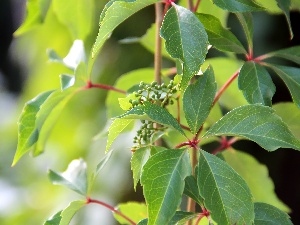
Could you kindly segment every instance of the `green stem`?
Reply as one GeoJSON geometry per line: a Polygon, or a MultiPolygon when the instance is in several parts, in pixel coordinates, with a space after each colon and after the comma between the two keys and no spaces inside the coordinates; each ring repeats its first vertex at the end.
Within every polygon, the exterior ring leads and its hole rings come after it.
{"type": "Polygon", "coordinates": [[[136,225],[136,223],[128,217],[121,212],[117,210],[112,206],[104,202],[97,200],[89,198],[87,198],[86,203],[87,204],[93,203],[101,205],[108,209],[114,213],[118,215],[129,222],[129,224],[134,225],[136,225]]]}

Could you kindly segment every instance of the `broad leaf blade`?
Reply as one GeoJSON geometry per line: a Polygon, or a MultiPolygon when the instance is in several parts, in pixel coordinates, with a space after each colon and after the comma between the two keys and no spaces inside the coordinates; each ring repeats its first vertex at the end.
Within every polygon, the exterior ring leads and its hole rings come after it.
{"type": "Polygon", "coordinates": [[[199,19],[204,26],[208,36],[208,40],[211,45],[217,49],[221,51],[226,51],[238,53],[245,54],[247,53],[243,46],[233,33],[227,29],[224,28],[221,23],[219,19],[209,14],[202,14],[198,13],[200,14],[196,14],[199,19]]]}
{"type": "Polygon", "coordinates": [[[51,170],[49,170],[48,174],[49,178],[53,184],[62,185],[86,197],[88,185],[87,178],[87,172],[86,163],[81,159],[78,160],[73,160],[69,165],[66,171],[62,173],[58,173],[51,170]]]}
{"type": "Polygon", "coordinates": [[[295,67],[291,67],[275,65],[270,65],[268,64],[269,67],[274,70],[277,75],[282,79],[288,88],[290,92],[292,97],[295,104],[300,108],[300,78],[299,73],[300,75],[300,69],[295,67]]]}
{"type": "Polygon", "coordinates": [[[204,137],[228,135],[226,136],[240,136],[252,140],[258,144],[262,147],[269,151],[273,151],[281,147],[284,148],[291,148],[295,149],[300,150],[300,141],[296,139],[287,126],[280,117],[275,114],[272,108],[260,105],[246,105],[234,109],[221,118],[218,122],[211,127],[204,136],[204,137]]]}
{"type": "Polygon", "coordinates": [[[191,176],[186,177],[185,182],[184,194],[188,196],[194,200],[200,205],[203,205],[203,200],[199,193],[197,182],[196,178],[195,177],[191,175],[191,176]]]}
{"type": "Polygon", "coordinates": [[[62,74],[61,76],[60,74],[61,89],[62,91],[74,85],[75,81],[75,77],[70,75],[62,74]]]}
{"type": "Polygon", "coordinates": [[[92,29],[93,23],[93,13],[91,13],[94,8],[94,0],[81,0],[69,1],[53,0],[53,9],[59,21],[67,27],[72,35],[73,39],[78,39],[85,40],[90,33],[92,29]]]}
{"type": "Polygon", "coordinates": [[[129,17],[138,11],[147,6],[153,4],[159,0],[123,0],[113,0],[108,2],[100,17],[100,26],[97,37],[92,50],[92,58],[95,58],[99,52],[107,38],[109,38],[110,35],[116,27],[129,17]]]}
{"type": "Polygon", "coordinates": [[[59,225],[69,225],[73,217],[78,211],[78,210],[82,208],[86,203],[85,201],[77,200],[79,201],[74,201],[69,204],[68,207],[63,210],[61,214],[62,219],[61,220],[59,225]]]}
{"type": "Polygon", "coordinates": [[[172,218],[175,214],[177,208],[181,201],[181,197],[184,189],[184,179],[191,174],[191,169],[189,155],[186,150],[166,150],[153,155],[147,162],[144,167],[141,182],[143,186],[145,199],[148,206],[149,225],[154,225],[169,224],[172,218]]]}
{"type": "Polygon", "coordinates": [[[213,101],[216,93],[217,86],[215,81],[214,74],[212,67],[209,67],[204,74],[198,77],[197,81],[193,84],[189,85],[184,93],[183,98],[183,108],[185,115],[187,121],[192,133],[196,134],[204,122],[208,115],[212,106],[213,101]]]}
{"type": "Polygon", "coordinates": [[[193,76],[198,73],[200,67],[204,61],[208,50],[208,38],[205,30],[203,26],[197,17],[190,11],[183,7],[174,4],[169,10],[165,16],[161,29],[161,35],[166,41],[166,50],[172,57],[176,59],[180,59],[183,66],[183,75],[182,79],[181,86],[184,91],[188,84],[188,83],[193,76]]]}
{"type": "Polygon", "coordinates": [[[24,107],[18,122],[18,144],[17,148],[12,165],[15,165],[24,154],[28,152],[38,139],[39,134],[35,124],[36,118],[41,106],[46,100],[53,91],[49,91],[43,93],[39,95],[35,98],[26,103],[24,107]]]}
{"type": "Polygon", "coordinates": [[[254,208],[251,193],[246,183],[227,163],[215,156],[201,150],[198,168],[197,178],[200,195],[204,198],[204,204],[207,210],[210,211],[212,219],[219,224],[226,225],[236,224],[239,225],[248,225],[253,224],[254,216],[254,208]]]}
{"type": "Polygon", "coordinates": [[[292,47],[280,50],[267,54],[266,53],[267,58],[272,57],[278,57],[289,60],[300,65],[300,46],[295,46],[293,47],[292,47]]]}
{"type": "MultiPolygon", "coordinates": [[[[141,220],[147,217],[147,207],[144,203],[132,202],[126,202],[128,203],[119,204],[117,207],[118,211],[119,211],[125,215],[133,221],[133,222],[137,223],[141,220]]],[[[121,224],[128,224],[128,221],[126,220],[122,217],[115,213],[114,212],[114,216],[117,221],[121,224]]]]}
{"type": "Polygon", "coordinates": [[[61,215],[62,211],[60,211],[58,212],[46,221],[45,221],[44,225],[60,225],[61,217],[62,219],[61,215]]]}
{"type": "Polygon", "coordinates": [[[271,205],[264,203],[263,203],[258,202],[254,204],[255,216],[254,224],[257,225],[279,225],[277,224],[284,225],[290,225],[294,224],[290,221],[290,219],[289,215],[283,212],[277,208],[271,205]]]}
{"type": "Polygon", "coordinates": [[[106,147],[106,152],[108,152],[113,142],[117,137],[129,124],[133,122],[133,120],[131,119],[124,119],[116,118],[116,120],[115,118],[109,128],[108,133],[108,135],[106,147]]]}
{"type": "Polygon", "coordinates": [[[241,69],[238,78],[238,84],[239,88],[243,93],[246,99],[250,104],[254,104],[259,103],[263,105],[270,106],[272,105],[272,97],[274,96],[276,88],[267,70],[262,66],[256,63],[249,61],[244,64],[241,69]]]}
{"type": "Polygon", "coordinates": [[[293,33],[291,23],[290,16],[290,12],[291,0],[276,0],[278,6],[283,12],[286,18],[288,24],[290,35],[290,39],[293,39],[293,33]]]}
{"type": "Polygon", "coordinates": [[[136,186],[141,176],[143,167],[150,157],[151,153],[151,151],[150,147],[143,147],[141,148],[140,148],[134,152],[131,158],[131,169],[133,173],[134,187],[136,190],[136,186]]]}
{"type": "Polygon", "coordinates": [[[159,106],[158,105],[147,102],[145,102],[144,105],[140,105],[135,107],[129,111],[122,115],[117,118],[126,119],[139,119],[150,120],[166,126],[171,127],[178,131],[183,135],[186,136],[183,130],[178,122],[166,109],[159,106]]]}
{"type": "Polygon", "coordinates": [[[213,0],[213,4],[214,3],[219,7],[230,12],[243,12],[256,11],[265,10],[253,0],[229,0],[223,1],[225,0],[213,0]]]}
{"type": "Polygon", "coordinates": [[[265,165],[261,164],[252,156],[244,152],[235,150],[230,148],[222,153],[225,160],[246,182],[250,189],[252,194],[255,201],[267,203],[272,205],[288,213],[290,210],[277,196],[274,189],[275,189],[274,184],[268,173],[268,169],[265,165]]]}

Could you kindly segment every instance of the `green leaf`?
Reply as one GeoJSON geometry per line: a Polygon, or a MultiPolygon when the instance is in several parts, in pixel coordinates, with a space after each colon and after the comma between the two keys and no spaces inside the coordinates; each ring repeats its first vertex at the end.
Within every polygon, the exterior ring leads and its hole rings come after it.
{"type": "Polygon", "coordinates": [[[144,219],[138,222],[137,225],[147,225],[148,223],[148,219],[146,219],[148,218],[144,219]]]}
{"type": "Polygon", "coordinates": [[[209,114],[213,103],[216,92],[217,86],[215,81],[214,74],[212,67],[209,67],[204,73],[203,75],[200,75],[195,83],[189,85],[184,93],[183,98],[183,108],[185,115],[187,121],[192,133],[196,134],[202,125],[209,114]]]}
{"type": "Polygon", "coordinates": [[[13,34],[18,36],[23,34],[37,26],[42,24],[45,18],[50,4],[50,0],[28,0],[26,6],[26,12],[27,14],[25,20],[19,28],[18,28],[16,32],[13,34]]]}
{"type": "Polygon", "coordinates": [[[300,108],[300,91],[299,93],[300,87],[300,78],[299,73],[300,75],[300,69],[295,67],[289,67],[285,66],[273,65],[268,64],[268,65],[271,69],[275,71],[275,72],[284,82],[288,88],[290,92],[292,97],[295,104],[300,108]]]}
{"type": "Polygon", "coordinates": [[[280,116],[282,119],[288,126],[291,131],[295,136],[296,138],[300,140],[300,120],[297,118],[300,118],[300,111],[298,107],[297,109],[297,106],[291,102],[287,102],[283,103],[278,103],[274,105],[273,106],[274,111],[275,109],[276,114],[280,116]]]}
{"type": "Polygon", "coordinates": [[[227,1],[221,0],[213,0],[213,3],[217,5],[219,7],[230,12],[243,12],[256,11],[265,10],[253,0],[225,0],[227,1]]]}
{"type": "Polygon", "coordinates": [[[101,14],[99,24],[100,26],[97,37],[92,50],[92,58],[95,58],[98,54],[104,43],[110,36],[110,35],[116,27],[129,17],[135,13],[149,5],[156,3],[158,0],[121,0],[111,0],[107,5],[101,14]]]}
{"type": "Polygon", "coordinates": [[[198,166],[197,180],[200,194],[203,198],[205,207],[211,214],[212,219],[219,224],[226,225],[236,224],[239,225],[248,225],[253,224],[254,216],[254,208],[251,193],[246,183],[227,163],[215,156],[201,150],[198,166]]]}
{"type": "Polygon", "coordinates": [[[196,178],[192,175],[185,178],[185,183],[184,194],[196,201],[199,205],[203,205],[203,200],[200,195],[199,192],[196,178]]]}
{"type": "Polygon", "coordinates": [[[40,154],[44,151],[45,145],[46,142],[54,125],[63,109],[67,103],[76,92],[76,88],[71,87],[71,88],[66,89],[63,91],[57,90],[52,93],[51,94],[46,100],[40,108],[40,109],[36,116],[35,127],[37,131],[38,135],[38,138],[34,147],[33,152],[32,151],[34,157],[40,154]]]}
{"type": "Polygon", "coordinates": [[[16,152],[13,161],[12,165],[15,165],[24,154],[27,153],[36,142],[38,138],[38,132],[36,129],[35,124],[36,116],[39,111],[41,106],[46,100],[53,91],[49,91],[41,94],[26,103],[23,109],[20,117],[18,123],[18,144],[16,152]]]}
{"type": "Polygon", "coordinates": [[[254,199],[254,201],[267,203],[272,205],[284,211],[289,212],[290,210],[277,196],[274,189],[275,189],[274,184],[269,175],[268,170],[266,166],[261,164],[252,156],[246,153],[239,151],[230,148],[222,153],[226,161],[240,176],[244,178],[247,184],[250,189],[254,199]]]}
{"type": "Polygon", "coordinates": [[[61,76],[60,74],[61,89],[62,91],[74,85],[75,81],[75,77],[74,76],[62,74],[61,76]]]}
{"type": "MultiPolygon", "coordinates": [[[[117,206],[117,210],[124,214],[134,222],[137,223],[144,218],[147,217],[147,207],[144,203],[132,202],[126,202],[128,203],[120,204],[117,206]]],[[[121,224],[128,224],[128,221],[126,220],[122,217],[115,213],[114,212],[114,216],[117,221],[121,224]]]]}
{"type": "Polygon", "coordinates": [[[243,46],[233,33],[227,29],[224,28],[221,23],[219,19],[212,15],[208,14],[196,14],[196,15],[204,26],[208,36],[208,40],[211,45],[217,49],[221,51],[226,51],[238,53],[245,54],[247,53],[244,47],[243,46]]]}
{"type": "Polygon", "coordinates": [[[284,225],[290,225],[294,224],[290,221],[290,217],[288,215],[277,208],[271,205],[264,203],[262,203],[258,202],[254,204],[255,216],[254,224],[257,225],[279,225],[277,224],[284,225]]]}
{"type": "Polygon", "coordinates": [[[273,151],[281,147],[284,148],[291,148],[295,149],[300,150],[300,141],[295,138],[287,126],[280,117],[275,114],[273,109],[269,107],[260,105],[246,105],[234,109],[221,118],[221,119],[208,130],[204,136],[204,137],[228,135],[226,136],[240,136],[251,140],[255,142],[265,149],[269,151],[273,151]]]}
{"type": "Polygon", "coordinates": [[[131,119],[124,119],[116,118],[116,120],[115,118],[109,128],[108,133],[108,135],[106,147],[106,152],[108,152],[113,142],[117,137],[129,124],[133,122],[133,120],[131,119]]]}
{"type": "Polygon", "coordinates": [[[94,9],[94,0],[84,0],[68,1],[70,0],[63,1],[57,0],[53,0],[53,9],[59,21],[66,26],[69,30],[74,40],[77,39],[85,40],[91,32],[93,25],[93,13],[91,13],[94,9]]]}
{"type": "Polygon", "coordinates": [[[243,93],[246,99],[250,104],[254,104],[259,103],[263,105],[270,106],[272,105],[272,98],[275,94],[276,88],[267,70],[262,66],[256,63],[249,61],[244,64],[241,69],[238,78],[238,84],[239,88],[243,93]]]}
{"type": "Polygon", "coordinates": [[[143,186],[144,194],[148,208],[149,225],[154,225],[169,224],[177,209],[181,201],[181,197],[184,189],[184,179],[191,174],[191,169],[189,155],[186,150],[168,150],[159,152],[151,157],[147,162],[144,167],[141,179],[141,182],[143,186]]]}
{"type": "Polygon", "coordinates": [[[108,161],[110,159],[113,152],[113,150],[108,153],[106,154],[105,155],[97,165],[96,168],[96,174],[100,172],[104,167],[108,161]]]}
{"type": "Polygon", "coordinates": [[[147,102],[145,102],[144,105],[140,105],[135,107],[129,111],[119,117],[119,118],[124,119],[139,119],[150,120],[166,126],[171,127],[178,131],[183,135],[186,136],[183,130],[178,122],[166,109],[159,106],[158,105],[147,102]]]}
{"type": "Polygon", "coordinates": [[[77,200],[79,201],[74,201],[69,204],[67,208],[66,208],[62,211],[61,216],[62,217],[61,221],[59,225],[69,225],[69,222],[70,224],[72,218],[78,211],[80,209],[86,204],[86,202],[81,200],[77,200]]]}
{"type": "Polygon", "coordinates": [[[248,51],[253,49],[253,32],[254,28],[253,27],[253,23],[252,14],[250,13],[236,13],[236,15],[241,24],[245,34],[248,45],[248,51]]]}
{"type": "Polygon", "coordinates": [[[290,16],[290,12],[291,0],[276,0],[277,3],[279,8],[282,10],[286,18],[288,24],[290,35],[290,39],[293,39],[293,33],[291,23],[290,16]]]}
{"type": "Polygon", "coordinates": [[[61,216],[62,211],[60,211],[58,212],[46,221],[45,221],[44,225],[59,225],[62,217],[61,216]]]}
{"type": "Polygon", "coordinates": [[[136,186],[141,176],[143,167],[150,157],[151,149],[148,147],[143,147],[141,148],[140,148],[134,152],[131,158],[131,167],[133,174],[134,185],[134,189],[136,189],[136,186]]]}
{"type": "Polygon", "coordinates": [[[269,53],[265,55],[266,57],[264,58],[276,57],[280,57],[284,59],[286,59],[296,63],[300,65],[300,46],[296,46],[288,48],[287,48],[270,53],[269,53]]]}
{"type": "Polygon", "coordinates": [[[87,167],[85,162],[81,159],[76,159],[78,160],[73,160],[68,166],[67,170],[62,173],[58,173],[51,170],[48,171],[48,176],[52,183],[58,185],[62,185],[86,197],[88,184],[87,179],[87,167]]]}
{"type": "Polygon", "coordinates": [[[182,79],[181,86],[184,91],[188,84],[188,83],[193,76],[199,72],[200,67],[204,61],[208,50],[208,38],[204,27],[196,16],[192,12],[185,8],[177,5],[173,4],[173,6],[169,9],[164,18],[163,23],[161,27],[161,35],[166,41],[166,49],[171,56],[176,59],[180,59],[183,66],[183,75],[182,79]]]}

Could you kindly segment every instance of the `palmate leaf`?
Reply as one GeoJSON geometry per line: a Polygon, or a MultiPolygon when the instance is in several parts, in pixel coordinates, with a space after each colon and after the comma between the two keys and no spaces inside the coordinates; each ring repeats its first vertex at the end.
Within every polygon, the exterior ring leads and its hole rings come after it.
{"type": "Polygon", "coordinates": [[[277,208],[271,205],[264,203],[256,202],[254,205],[255,214],[255,218],[254,223],[256,225],[290,225],[294,224],[290,221],[290,219],[289,215],[283,212],[277,208]]]}
{"type": "Polygon", "coordinates": [[[184,93],[183,98],[183,108],[185,115],[185,117],[192,133],[196,134],[204,122],[210,112],[211,107],[216,93],[217,86],[215,81],[214,74],[212,67],[208,67],[204,74],[198,77],[197,81],[193,84],[189,85],[184,93]]]}
{"type": "Polygon", "coordinates": [[[293,33],[291,23],[290,16],[290,12],[291,0],[276,0],[278,6],[283,12],[286,18],[288,24],[290,35],[290,39],[293,39],[293,33]]]}
{"type": "Polygon", "coordinates": [[[208,36],[208,40],[211,45],[217,49],[221,51],[226,51],[238,53],[245,54],[247,53],[243,46],[233,33],[227,29],[224,28],[221,23],[219,19],[209,14],[198,13],[200,14],[196,14],[196,15],[204,26],[208,36]]]}
{"type": "Polygon", "coordinates": [[[127,112],[117,118],[126,119],[133,119],[150,120],[166,126],[169,127],[173,128],[178,131],[183,135],[186,136],[183,130],[178,122],[166,109],[159,106],[158,105],[147,102],[145,102],[144,105],[140,105],[133,108],[127,112]]]}
{"type": "Polygon", "coordinates": [[[238,84],[239,88],[243,93],[246,99],[250,104],[254,104],[259,103],[263,105],[270,106],[272,105],[272,98],[275,93],[276,88],[267,70],[262,66],[256,63],[249,61],[250,62],[245,62],[240,71],[238,78],[238,84]]]}
{"type": "Polygon", "coordinates": [[[295,104],[300,108],[300,78],[299,73],[300,75],[300,69],[295,67],[291,67],[267,64],[267,66],[274,70],[277,75],[282,79],[288,88],[290,92],[292,97],[295,104]]]}
{"type": "Polygon", "coordinates": [[[253,224],[254,218],[254,205],[253,205],[251,193],[246,183],[227,163],[215,156],[201,150],[198,166],[197,181],[200,194],[204,201],[204,205],[211,214],[212,219],[219,224],[226,225],[236,224],[237,225],[248,225],[253,224]]]}
{"type": "Polygon", "coordinates": [[[87,175],[87,167],[85,162],[81,159],[76,159],[78,160],[73,160],[68,166],[67,170],[62,173],[58,173],[53,171],[54,170],[49,170],[48,174],[49,178],[53,184],[60,185],[62,185],[84,196],[86,196],[88,188],[87,175]]]}
{"type": "Polygon", "coordinates": [[[247,153],[230,148],[222,152],[222,155],[227,163],[245,180],[247,184],[250,189],[254,199],[254,201],[267,203],[272,205],[288,213],[290,210],[277,196],[274,189],[274,184],[268,173],[268,169],[265,165],[261,164],[251,155],[247,153]]]}
{"type": "Polygon", "coordinates": [[[99,52],[107,38],[109,38],[110,35],[116,27],[133,14],[149,5],[154,4],[160,0],[112,0],[108,2],[100,17],[100,26],[97,37],[92,50],[92,58],[95,58],[99,52]]]}
{"type": "Polygon", "coordinates": [[[256,105],[247,105],[236,108],[231,111],[224,116],[215,124],[204,134],[204,138],[214,136],[214,135],[219,136],[225,135],[230,136],[238,136],[246,138],[255,142],[265,149],[269,151],[273,151],[281,147],[286,148],[292,148],[300,151],[300,141],[296,139],[287,126],[280,117],[276,115],[273,109],[269,107],[255,104],[256,105]]]}
{"type": "Polygon", "coordinates": [[[204,61],[208,50],[208,38],[204,27],[196,16],[192,12],[185,8],[177,5],[173,4],[173,6],[169,9],[164,18],[163,23],[161,27],[161,35],[166,41],[166,50],[173,58],[181,60],[183,68],[183,75],[182,79],[181,86],[184,91],[188,84],[188,83],[193,76],[198,73],[200,67],[204,61]]]}
{"type": "Polygon", "coordinates": [[[238,13],[234,14],[236,15],[238,19],[241,24],[245,34],[248,45],[248,50],[253,49],[253,23],[252,14],[248,12],[244,12],[246,13],[238,13]]]}
{"type": "Polygon", "coordinates": [[[256,11],[265,10],[253,0],[229,0],[223,1],[225,0],[213,0],[213,4],[214,3],[219,7],[230,12],[243,12],[256,11]]]}
{"type": "Polygon", "coordinates": [[[188,196],[194,200],[200,205],[202,206],[203,204],[203,200],[200,195],[199,192],[196,178],[192,175],[187,177],[186,176],[185,183],[184,194],[188,196]]]}
{"type": "Polygon", "coordinates": [[[278,57],[289,60],[300,65],[300,46],[295,46],[293,47],[292,47],[284,49],[269,53],[265,55],[265,58],[276,57],[278,57]]]}
{"type": "Polygon", "coordinates": [[[143,186],[144,194],[148,208],[148,219],[149,217],[148,225],[154,225],[169,224],[172,218],[175,214],[177,208],[181,201],[181,197],[184,189],[184,179],[191,174],[191,168],[188,150],[166,150],[157,153],[150,158],[145,165],[142,173],[141,182],[143,186]]]}

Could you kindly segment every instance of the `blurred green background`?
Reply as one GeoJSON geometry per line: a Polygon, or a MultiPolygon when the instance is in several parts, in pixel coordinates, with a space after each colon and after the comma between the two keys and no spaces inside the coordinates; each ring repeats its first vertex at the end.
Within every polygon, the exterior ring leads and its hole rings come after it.
{"type": "MultiPolygon", "coordinates": [[[[59,88],[59,74],[71,74],[70,70],[57,63],[49,62],[46,50],[52,48],[62,57],[66,56],[74,40],[74,36],[66,26],[62,23],[51,5],[45,17],[31,29],[21,35],[13,37],[14,33],[24,19],[26,12],[25,1],[17,0],[0,0],[0,52],[1,56],[0,81],[0,225],[20,224],[25,225],[42,224],[45,219],[65,207],[70,201],[82,198],[63,187],[52,185],[47,177],[47,170],[51,168],[57,171],[64,171],[72,159],[83,158],[88,162],[88,167],[91,172],[103,156],[106,142],[105,135],[95,138],[104,128],[107,120],[105,100],[107,95],[106,91],[98,90],[89,90],[78,94],[69,102],[56,123],[46,146],[45,153],[34,159],[27,154],[15,167],[11,166],[17,143],[17,121],[25,102],[31,99],[41,92],[59,88]]],[[[102,50],[93,72],[93,81],[112,85],[120,75],[135,69],[153,66],[153,55],[139,44],[119,44],[119,40],[129,37],[141,37],[154,21],[154,7],[148,7],[127,20],[117,28],[102,50]]],[[[298,179],[300,154],[293,150],[280,150],[273,153],[268,153],[251,142],[238,142],[237,147],[251,153],[261,162],[268,166],[270,174],[274,181],[278,196],[293,210],[292,217],[294,224],[300,224],[299,212],[300,194],[300,183],[298,179]]],[[[107,202],[115,206],[119,201],[135,200],[142,200],[141,189],[134,194],[129,162],[132,133],[124,133],[114,147],[113,158],[101,172],[92,193],[93,197],[107,202]]],[[[254,41],[256,55],[282,48],[300,44],[300,12],[292,12],[291,17],[295,35],[294,39],[290,42],[287,25],[282,15],[269,15],[265,13],[254,13],[255,24],[254,41]]],[[[115,224],[112,215],[107,209],[94,205],[89,205],[79,212],[72,224],[115,224]]],[[[90,11],[91,25],[85,38],[85,47],[88,53],[97,35],[99,15],[106,1],[88,0],[92,6],[90,11]]],[[[279,80],[275,80],[281,91],[274,96],[274,102],[290,101],[290,97],[286,89],[279,80]]],[[[244,39],[236,20],[231,14],[226,21],[236,35],[244,39]]],[[[209,57],[220,55],[217,51],[210,51],[209,57]]],[[[164,65],[169,65],[170,61],[165,60],[164,65]]]]}

